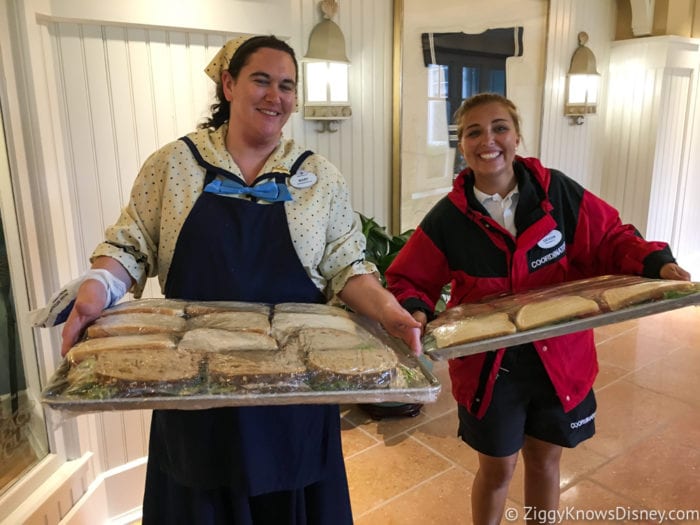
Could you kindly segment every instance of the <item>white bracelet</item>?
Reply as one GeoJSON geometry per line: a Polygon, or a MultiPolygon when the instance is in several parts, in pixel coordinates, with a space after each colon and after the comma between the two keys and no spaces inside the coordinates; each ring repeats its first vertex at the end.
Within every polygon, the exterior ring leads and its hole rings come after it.
{"type": "Polygon", "coordinates": [[[123,282],[106,269],[89,269],[83,277],[83,281],[91,279],[101,282],[105,287],[107,294],[107,296],[104,308],[106,309],[114,304],[125,295],[127,288],[123,282]]]}

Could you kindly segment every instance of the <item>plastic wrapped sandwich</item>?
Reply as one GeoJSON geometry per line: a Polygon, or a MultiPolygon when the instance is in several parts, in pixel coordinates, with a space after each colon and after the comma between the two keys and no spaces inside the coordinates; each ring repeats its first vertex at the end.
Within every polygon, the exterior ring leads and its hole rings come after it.
{"type": "Polygon", "coordinates": [[[445,311],[427,325],[423,341],[424,350],[435,359],[452,358],[529,342],[546,337],[555,336],[644,316],[700,302],[700,283],[643,278],[625,275],[606,275],[593,278],[568,282],[516,294],[505,294],[485,299],[478,303],[465,303],[445,311]]]}
{"type": "Polygon", "coordinates": [[[142,299],[119,304],[107,310],[86,330],[85,337],[72,348],[44,393],[44,402],[54,407],[80,411],[135,408],[174,408],[194,409],[222,406],[266,404],[400,401],[425,402],[434,400],[440,390],[437,380],[400,342],[387,335],[377,324],[338,307],[324,305],[289,303],[274,306],[240,302],[191,302],[166,299],[142,299]]]}

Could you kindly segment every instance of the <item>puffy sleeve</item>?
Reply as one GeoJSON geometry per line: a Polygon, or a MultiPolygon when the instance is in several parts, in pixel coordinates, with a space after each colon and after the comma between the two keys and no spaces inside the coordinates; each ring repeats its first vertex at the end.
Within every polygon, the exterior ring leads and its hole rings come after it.
{"type": "Polygon", "coordinates": [[[191,201],[191,197],[184,197],[181,188],[174,192],[171,187],[182,188],[183,170],[198,171],[189,166],[191,156],[182,141],[175,141],[163,147],[154,153],[146,160],[137,176],[131,191],[129,202],[122,211],[117,221],[106,230],[104,242],[98,245],[91,255],[91,260],[101,256],[107,256],[113,258],[122,264],[135,281],[132,291],[136,297],[140,297],[148,277],[157,276],[159,271],[168,266],[175,240],[181,226],[182,217],[187,216],[188,210],[183,207],[191,201]],[[163,236],[173,238],[165,244],[169,249],[163,250],[163,236]]]}
{"type": "Polygon", "coordinates": [[[377,272],[376,266],[372,263],[365,261],[366,238],[362,232],[360,217],[352,208],[349,192],[345,181],[335,167],[329,164],[327,168],[330,186],[329,218],[326,224],[325,237],[325,247],[319,267],[320,272],[328,282],[326,293],[329,298],[333,298],[342,290],[346,283],[352,276],[377,272]]]}
{"type": "Polygon", "coordinates": [[[291,237],[299,257],[309,276],[330,302],[341,290],[352,276],[378,272],[375,265],[365,260],[365,252],[366,240],[363,234],[359,217],[352,206],[346,182],[336,167],[321,155],[311,155],[302,166],[302,170],[313,173],[317,178],[317,182],[308,188],[290,188],[294,198],[292,202],[286,203],[291,237]]]}

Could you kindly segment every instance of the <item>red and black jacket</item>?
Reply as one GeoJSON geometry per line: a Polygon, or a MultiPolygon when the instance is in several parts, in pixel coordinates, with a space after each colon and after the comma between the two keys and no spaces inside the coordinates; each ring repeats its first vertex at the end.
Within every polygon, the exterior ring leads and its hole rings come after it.
{"type": "MultiPolygon", "coordinates": [[[[468,169],[459,174],[450,193],[436,204],[424,219],[386,272],[387,287],[409,311],[422,310],[431,315],[445,283],[452,283],[449,307],[505,292],[515,293],[568,281],[608,274],[629,274],[657,278],[663,264],[675,261],[666,243],[645,241],[632,225],[623,225],[616,210],[561,172],[543,167],[538,159],[517,157],[513,164],[520,192],[514,220],[518,234],[515,238],[489,216],[474,194],[474,174],[468,169]]],[[[598,372],[592,329],[542,340],[534,343],[565,410],[574,408],[588,393],[598,372]]],[[[504,349],[451,360],[449,364],[454,398],[478,417],[482,417],[488,406],[504,349]]]]}

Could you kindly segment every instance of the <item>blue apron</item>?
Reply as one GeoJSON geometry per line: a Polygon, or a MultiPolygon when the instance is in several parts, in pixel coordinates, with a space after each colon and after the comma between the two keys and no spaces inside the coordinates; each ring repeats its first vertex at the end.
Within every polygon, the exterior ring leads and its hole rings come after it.
{"type": "MultiPolygon", "coordinates": [[[[337,524],[352,523],[347,483],[340,439],[340,419],[338,405],[286,405],[220,408],[201,410],[154,410],[152,416],[143,518],[143,523],[224,524],[337,524]]],[[[325,302],[324,296],[308,277],[293,247],[283,201],[266,204],[204,192],[195,203],[180,232],[165,287],[166,297],[208,301],[233,300],[271,303],[290,302],[325,302]]],[[[205,161],[186,136],[185,141],[198,161],[206,170],[205,187],[219,174],[244,185],[240,178],[205,161]]],[[[304,152],[290,170],[292,176],[310,152],[304,152]]],[[[273,178],[284,185],[285,174],[273,173],[259,178],[273,178]]]]}

